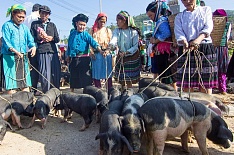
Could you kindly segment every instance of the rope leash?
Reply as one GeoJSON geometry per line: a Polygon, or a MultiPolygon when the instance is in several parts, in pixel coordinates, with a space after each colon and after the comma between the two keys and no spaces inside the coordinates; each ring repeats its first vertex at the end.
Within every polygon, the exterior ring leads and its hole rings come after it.
{"type": "MultiPolygon", "coordinates": [[[[0,97],[0,98],[7,102],[10,106],[11,108],[11,115],[12,113],[12,109],[13,109],[12,105],[10,101],[3,97],[2,96],[1,94],[0,97]]],[[[11,94],[11,96],[12,96],[12,95],[11,94]]]]}
{"type": "Polygon", "coordinates": [[[142,93],[151,85],[157,80],[158,80],[159,77],[163,75],[161,74],[163,74],[173,65],[183,56],[186,54],[185,52],[180,56],[172,63],[159,75],[157,75],[159,76],[155,78],[148,86],[143,89],[140,93],[142,93]]]}

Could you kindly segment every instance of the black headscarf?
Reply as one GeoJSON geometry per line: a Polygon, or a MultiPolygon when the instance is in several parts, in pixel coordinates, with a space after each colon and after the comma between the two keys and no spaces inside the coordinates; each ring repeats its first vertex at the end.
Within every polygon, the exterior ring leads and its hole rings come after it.
{"type": "Polygon", "coordinates": [[[81,21],[87,23],[89,19],[86,15],[82,14],[78,14],[77,16],[73,17],[72,22],[73,25],[76,30],[76,22],[81,21]]]}

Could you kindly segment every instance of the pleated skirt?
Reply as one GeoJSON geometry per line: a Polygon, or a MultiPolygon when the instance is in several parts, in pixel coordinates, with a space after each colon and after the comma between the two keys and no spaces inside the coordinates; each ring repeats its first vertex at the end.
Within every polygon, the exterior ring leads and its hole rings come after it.
{"type": "MultiPolygon", "coordinates": [[[[183,82],[183,88],[195,87],[199,87],[199,88],[204,86],[206,89],[211,88],[217,87],[218,85],[218,75],[217,58],[215,50],[213,44],[200,44],[199,50],[198,48],[199,53],[197,53],[193,51],[189,54],[191,55],[190,62],[190,75],[189,72],[189,63],[185,64],[187,58],[187,54],[186,54],[178,60],[177,77],[177,84],[180,88],[183,82]],[[184,76],[184,80],[182,80],[183,74],[185,72],[184,76]],[[186,67],[185,71],[184,72],[185,65],[186,67]]],[[[179,49],[178,58],[183,52],[183,47],[180,47],[179,49]]]]}

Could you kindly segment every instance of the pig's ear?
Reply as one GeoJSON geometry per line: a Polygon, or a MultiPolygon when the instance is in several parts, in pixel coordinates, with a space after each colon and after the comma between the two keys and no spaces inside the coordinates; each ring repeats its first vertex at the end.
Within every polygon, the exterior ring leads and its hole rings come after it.
{"type": "Polygon", "coordinates": [[[217,135],[219,138],[228,139],[232,142],[233,140],[233,135],[231,131],[224,126],[220,126],[219,128],[218,135],[217,135]]]}
{"type": "Polygon", "coordinates": [[[127,145],[128,149],[131,153],[133,153],[133,149],[130,144],[128,140],[127,140],[125,136],[121,135],[119,136],[121,136],[121,140],[127,145]]]}
{"type": "Polygon", "coordinates": [[[108,135],[105,133],[100,133],[95,137],[95,141],[96,140],[106,137],[108,135]]]}
{"type": "Polygon", "coordinates": [[[141,128],[142,126],[143,133],[145,133],[145,127],[143,119],[140,118],[141,128]]]}
{"type": "Polygon", "coordinates": [[[122,122],[124,118],[123,116],[119,116],[118,119],[118,121],[120,125],[121,128],[122,126],[122,122]]]}

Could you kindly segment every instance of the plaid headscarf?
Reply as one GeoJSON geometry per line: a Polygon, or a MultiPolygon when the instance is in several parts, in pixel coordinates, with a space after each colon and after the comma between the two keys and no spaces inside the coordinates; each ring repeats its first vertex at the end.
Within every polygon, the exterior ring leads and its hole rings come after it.
{"type": "Polygon", "coordinates": [[[11,14],[13,11],[19,9],[17,10],[22,10],[26,11],[26,8],[23,6],[19,4],[15,4],[13,5],[9,8],[8,9],[6,15],[7,18],[10,14],[11,16],[11,14]]]}
{"type": "Polygon", "coordinates": [[[128,21],[128,26],[132,27],[136,27],[136,25],[135,25],[133,17],[130,16],[127,11],[120,11],[117,16],[119,16],[123,18],[124,20],[128,21]]]}

